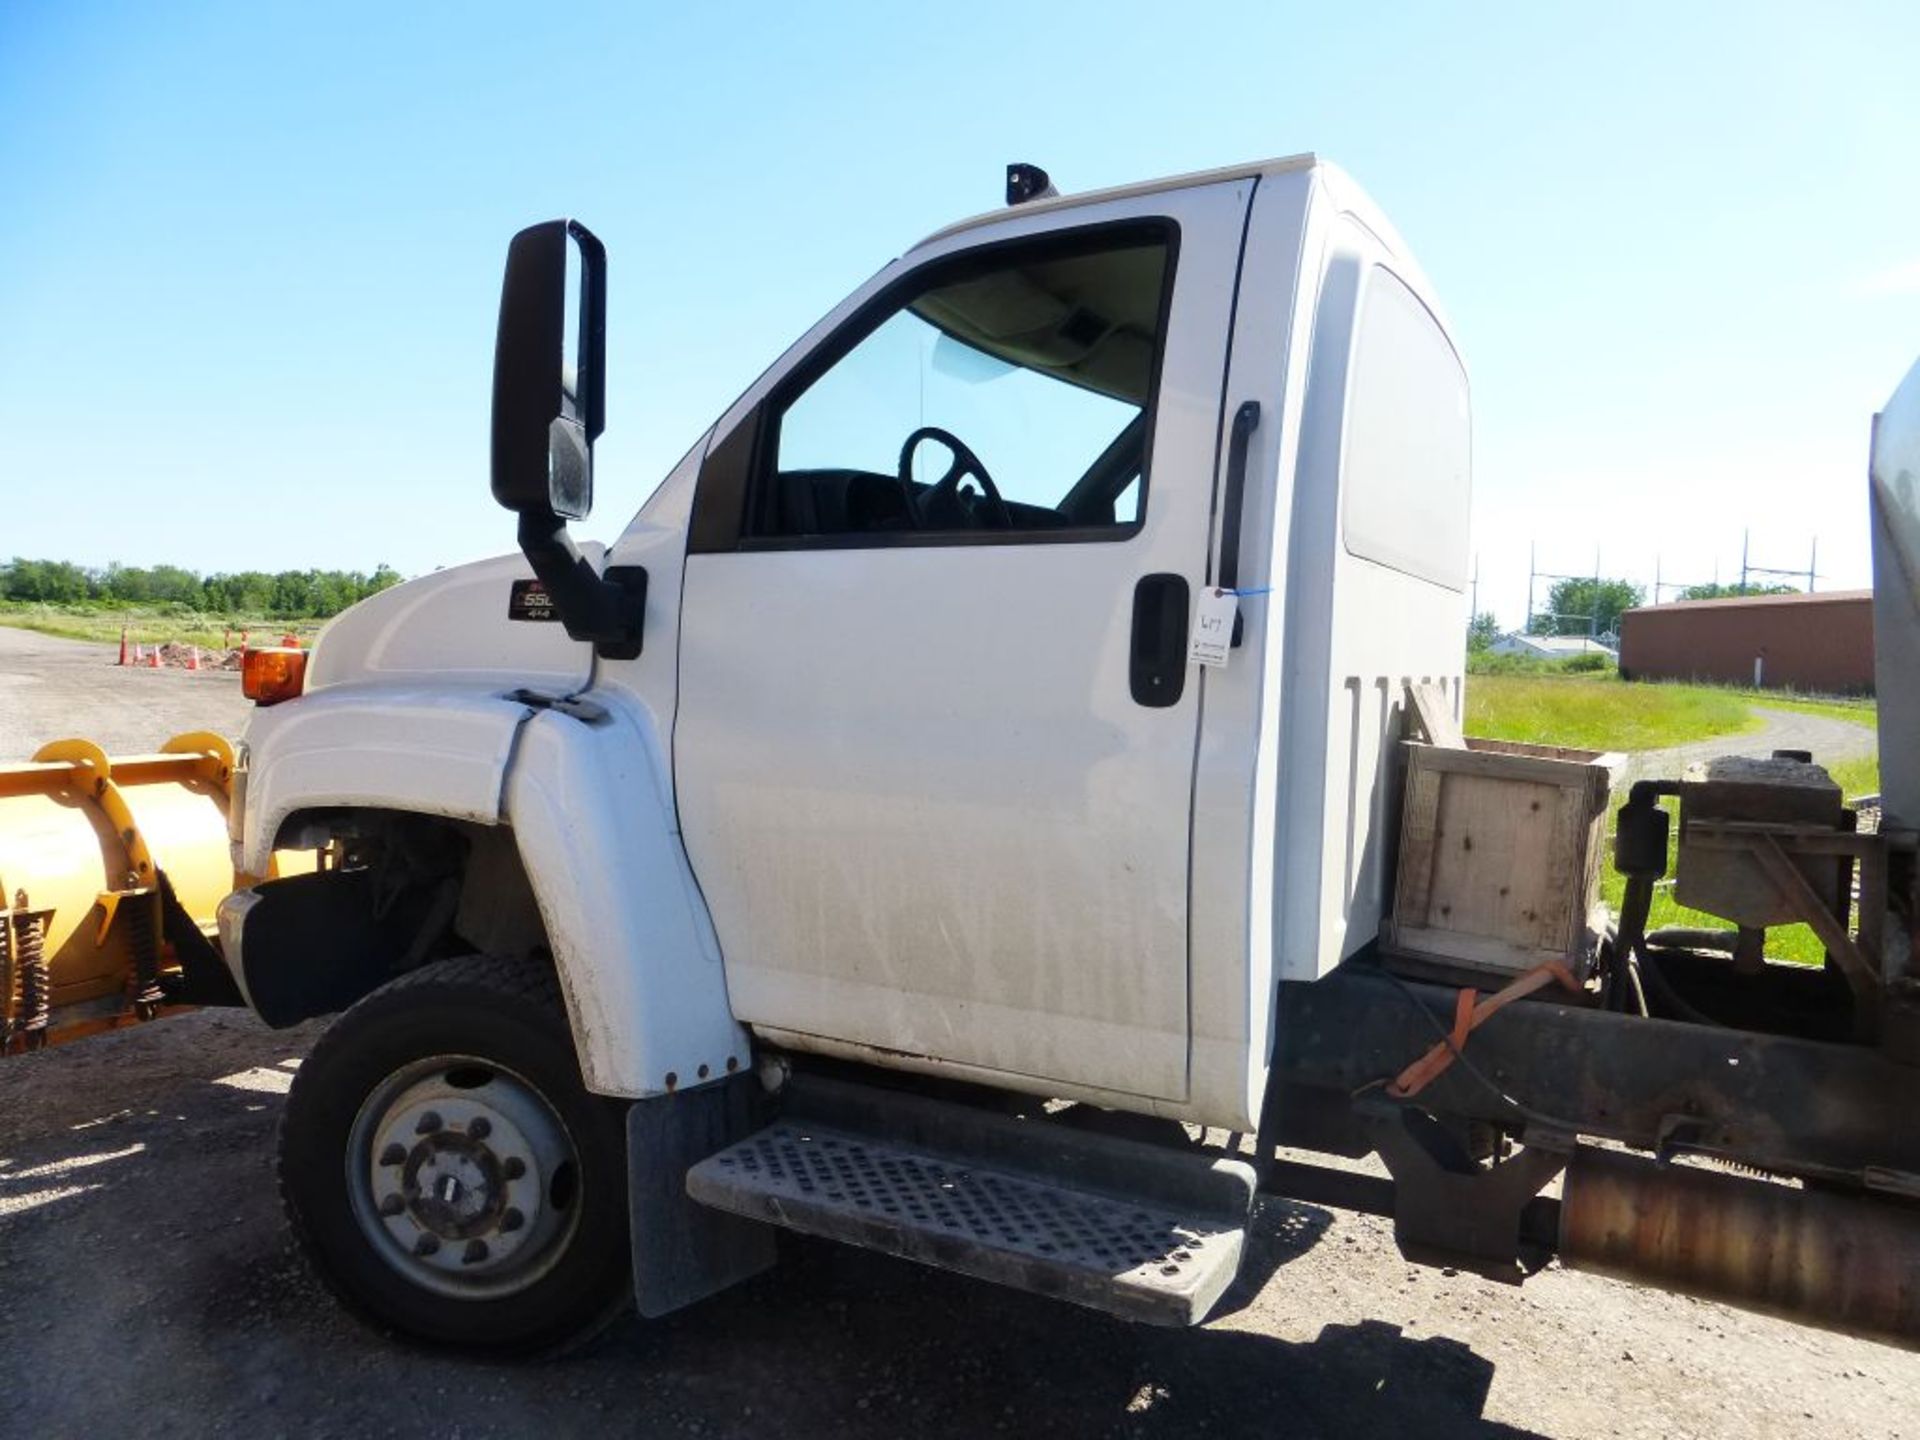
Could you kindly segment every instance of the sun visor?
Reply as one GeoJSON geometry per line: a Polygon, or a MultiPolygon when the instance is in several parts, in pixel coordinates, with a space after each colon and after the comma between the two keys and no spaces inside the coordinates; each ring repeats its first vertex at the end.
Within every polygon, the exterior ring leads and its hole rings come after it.
{"type": "Polygon", "coordinates": [[[1149,391],[1166,253],[1159,245],[1093,255],[963,280],[929,292],[911,305],[911,311],[952,339],[1006,364],[1039,371],[1084,388],[1134,404],[1144,404],[1149,391]]]}

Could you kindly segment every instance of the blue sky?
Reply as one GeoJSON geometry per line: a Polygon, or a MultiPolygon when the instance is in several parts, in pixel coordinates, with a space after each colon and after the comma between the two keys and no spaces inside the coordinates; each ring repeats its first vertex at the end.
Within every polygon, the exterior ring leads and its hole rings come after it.
{"type": "Polygon", "coordinates": [[[1867,583],[1864,457],[1869,416],[1920,353],[1920,6],[1643,6],[687,5],[124,5],[17,1],[0,8],[0,552],[219,568],[392,564],[409,573],[511,548],[511,519],[486,496],[488,382],[500,266],[511,231],[534,219],[578,214],[612,250],[609,428],[599,449],[594,535],[611,536],[716,414],[797,334],[887,259],[945,221],[998,204],[1005,160],[1038,160],[1069,190],[1311,148],[1347,167],[1389,212],[1438,285],[1474,377],[1480,604],[1519,622],[1531,542],[1545,568],[1630,575],[1732,579],[1746,526],[1759,563],[1800,565],[1816,532],[1825,587],[1867,583]]]}

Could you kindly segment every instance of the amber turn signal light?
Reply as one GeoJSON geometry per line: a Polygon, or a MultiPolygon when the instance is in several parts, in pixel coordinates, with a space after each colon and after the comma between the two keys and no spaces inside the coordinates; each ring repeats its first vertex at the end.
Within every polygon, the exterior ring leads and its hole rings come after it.
{"type": "Polygon", "coordinates": [[[245,697],[262,706],[270,706],[299,696],[303,689],[307,654],[297,647],[278,646],[244,651],[242,665],[242,686],[245,697]]]}

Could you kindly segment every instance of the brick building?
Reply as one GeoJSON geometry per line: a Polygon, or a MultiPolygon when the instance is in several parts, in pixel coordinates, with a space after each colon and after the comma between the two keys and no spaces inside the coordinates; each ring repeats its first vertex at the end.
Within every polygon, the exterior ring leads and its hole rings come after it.
{"type": "Polygon", "coordinates": [[[1627,611],[1621,620],[1620,669],[1625,678],[1695,680],[1831,693],[1870,693],[1874,686],[1872,591],[1754,596],[1679,602],[1627,611]]]}

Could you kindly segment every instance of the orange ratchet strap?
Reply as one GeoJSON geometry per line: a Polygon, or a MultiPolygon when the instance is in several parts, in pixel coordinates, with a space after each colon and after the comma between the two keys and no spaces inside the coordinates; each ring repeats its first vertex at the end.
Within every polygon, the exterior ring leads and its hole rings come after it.
{"type": "Polygon", "coordinates": [[[1458,993],[1453,1030],[1447,1039],[1436,1043],[1422,1057],[1407,1067],[1387,1087],[1387,1093],[1396,1098],[1407,1098],[1417,1094],[1449,1067],[1465,1046],[1470,1033],[1505,1005],[1534,992],[1551,980],[1577,994],[1581,989],[1563,962],[1549,961],[1532,968],[1482,1002],[1479,991],[1465,987],[1458,993]]]}

